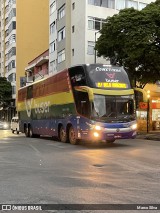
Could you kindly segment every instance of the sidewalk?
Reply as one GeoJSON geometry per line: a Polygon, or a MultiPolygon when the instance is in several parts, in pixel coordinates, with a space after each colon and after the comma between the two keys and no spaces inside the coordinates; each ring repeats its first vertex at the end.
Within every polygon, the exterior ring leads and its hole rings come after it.
{"type": "Polygon", "coordinates": [[[140,139],[144,139],[149,140],[160,141],[160,131],[149,131],[149,133],[145,132],[139,132],[137,133],[137,137],[135,138],[140,139]]]}

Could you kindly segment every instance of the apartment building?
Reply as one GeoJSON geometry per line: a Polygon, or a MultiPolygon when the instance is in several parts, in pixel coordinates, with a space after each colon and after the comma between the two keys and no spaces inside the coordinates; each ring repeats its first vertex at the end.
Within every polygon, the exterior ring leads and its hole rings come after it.
{"type": "Polygon", "coordinates": [[[0,32],[0,40],[1,46],[0,53],[1,57],[0,66],[0,76],[4,76],[11,82],[12,88],[12,97],[15,102],[16,97],[16,93],[20,85],[20,79],[24,77],[25,73],[25,68],[30,60],[36,57],[47,49],[48,49],[49,37],[48,22],[49,24],[49,0],[0,0],[1,15],[0,16],[1,21],[0,32]]]}
{"type": "Polygon", "coordinates": [[[86,63],[92,63],[97,62],[101,63],[106,63],[107,61],[101,57],[102,58],[95,57],[96,55],[94,48],[95,42],[100,35],[99,30],[101,29],[104,22],[107,17],[118,13],[120,9],[128,8],[133,7],[139,10],[143,9],[148,3],[152,2],[152,0],[134,0],[136,1],[128,0],[50,0],[50,8],[49,15],[50,13],[49,24],[49,73],[51,74],[70,66],[77,64],[86,63]]]}

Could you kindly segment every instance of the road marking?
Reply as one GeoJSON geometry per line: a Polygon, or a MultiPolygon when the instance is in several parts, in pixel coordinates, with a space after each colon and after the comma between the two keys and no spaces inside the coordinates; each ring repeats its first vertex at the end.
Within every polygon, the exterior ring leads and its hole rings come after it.
{"type": "Polygon", "coordinates": [[[30,144],[29,145],[39,156],[41,153],[37,148],[30,144]]]}
{"type": "Polygon", "coordinates": [[[60,144],[59,143],[59,142],[55,144],[46,144],[49,146],[53,146],[57,148],[63,149],[66,148],[66,147],[60,144]]]}

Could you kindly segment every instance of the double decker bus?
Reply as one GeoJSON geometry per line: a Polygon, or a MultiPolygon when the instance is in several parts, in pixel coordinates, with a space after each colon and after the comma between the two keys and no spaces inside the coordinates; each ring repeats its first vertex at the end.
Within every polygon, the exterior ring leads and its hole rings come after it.
{"type": "Polygon", "coordinates": [[[124,139],[135,138],[137,125],[136,121],[134,91],[132,88],[127,74],[122,67],[102,64],[84,64],[71,67],[39,81],[19,89],[18,94],[18,113],[20,121],[20,131],[26,135],[26,137],[38,137],[41,135],[46,135],[58,138],[61,142],[69,142],[72,144],[77,144],[79,140],[104,141],[112,143],[117,139],[124,139]]]}

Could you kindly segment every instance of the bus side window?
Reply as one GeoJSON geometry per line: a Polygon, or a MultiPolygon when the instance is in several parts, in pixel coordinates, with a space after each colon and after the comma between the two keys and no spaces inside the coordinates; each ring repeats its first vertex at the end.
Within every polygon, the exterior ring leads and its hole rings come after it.
{"type": "Polygon", "coordinates": [[[32,85],[28,87],[27,90],[27,99],[33,98],[33,85],[32,85]]]}
{"type": "Polygon", "coordinates": [[[81,102],[81,114],[88,117],[89,113],[89,109],[87,101],[83,100],[81,102]]]}
{"type": "Polygon", "coordinates": [[[75,100],[77,112],[82,115],[86,117],[90,117],[90,114],[91,112],[89,98],[87,93],[85,92],[76,91],[75,94],[75,98],[76,102],[75,100]]]}
{"type": "Polygon", "coordinates": [[[86,86],[86,79],[84,70],[82,66],[78,66],[80,67],[74,67],[69,69],[69,73],[72,87],[77,86],[86,86]]]}

